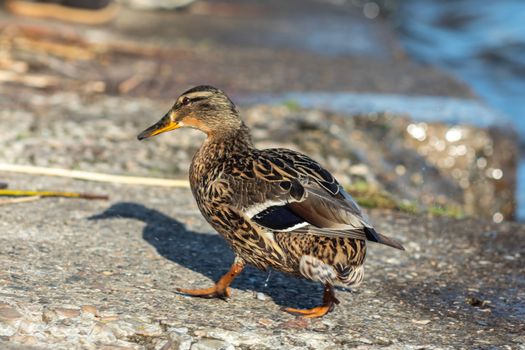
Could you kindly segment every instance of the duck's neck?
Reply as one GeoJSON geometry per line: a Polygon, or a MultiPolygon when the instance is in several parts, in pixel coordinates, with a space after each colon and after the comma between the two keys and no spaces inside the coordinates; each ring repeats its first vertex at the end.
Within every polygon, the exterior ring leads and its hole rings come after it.
{"type": "Polygon", "coordinates": [[[242,123],[238,128],[229,130],[222,130],[218,132],[209,133],[208,136],[194,157],[192,167],[198,164],[205,167],[209,163],[225,160],[233,154],[245,152],[248,150],[254,148],[251,139],[250,131],[244,123],[242,123]]]}

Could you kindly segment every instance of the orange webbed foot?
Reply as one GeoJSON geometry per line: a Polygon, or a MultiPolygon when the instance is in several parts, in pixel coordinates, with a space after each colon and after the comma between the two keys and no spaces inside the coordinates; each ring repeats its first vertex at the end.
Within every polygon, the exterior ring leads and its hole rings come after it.
{"type": "Polygon", "coordinates": [[[191,289],[177,288],[176,291],[180,293],[185,295],[198,297],[205,298],[220,298],[224,300],[228,299],[231,295],[231,290],[229,286],[233,280],[237,275],[241,273],[244,267],[244,263],[238,262],[236,261],[231,267],[229,271],[219,279],[219,281],[212,287],[204,289],[191,289]]]}
{"type": "Polygon", "coordinates": [[[305,318],[318,318],[323,316],[333,310],[333,305],[328,305],[330,306],[320,306],[309,309],[284,308],[283,310],[292,314],[305,318]]]}
{"type": "Polygon", "coordinates": [[[177,288],[176,291],[182,294],[190,296],[205,298],[218,298],[226,300],[231,296],[231,288],[227,287],[223,289],[219,289],[216,285],[212,287],[204,289],[191,289],[177,288]]]}
{"type": "Polygon", "coordinates": [[[335,305],[340,303],[338,299],[335,296],[333,288],[330,284],[326,284],[325,287],[323,297],[323,305],[308,309],[284,308],[283,310],[292,314],[305,318],[318,318],[323,316],[330,312],[334,309],[335,305]]]}

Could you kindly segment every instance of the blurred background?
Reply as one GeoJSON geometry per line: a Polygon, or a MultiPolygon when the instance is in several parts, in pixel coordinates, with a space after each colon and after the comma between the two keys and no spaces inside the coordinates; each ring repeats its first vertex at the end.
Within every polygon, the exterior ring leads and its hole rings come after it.
{"type": "Polygon", "coordinates": [[[475,216],[496,222],[525,218],[525,167],[520,165],[525,129],[523,89],[525,76],[525,2],[514,0],[481,3],[473,0],[312,0],[266,1],[216,0],[37,1],[5,0],[0,15],[0,162],[131,175],[185,178],[192,155],[204,137],[196,132],[165,135],[143,145],[134,140],[137,133],[163,115],[181,92],[195,85],[210,84],[225,90],[240,107],[248,124],[253,128],[255,141],[259,147],[290,147],[306,152],[329,168],[364,206],[392,208],[403,211],[458,217],[475,216]]]}
{"type": "Polygon", "coordinates": [[[441,67],[468,84],[480,98],[493,108],[512,121],[512,127],[519,135],[521,154],[518,167],[517,196],[517,216],[522,222],[525,218],[525,164],[523,157],[525,126],[525,102],[522,96],[525,89],[525,3],[518,0],[507,0],[495,2],[484,2],[481,6],[479,2],[467,0],[448,1],[414,0],[400,1],[396,17],[396,23],[403,45],[409,54],[420,62],[441,67]]]}

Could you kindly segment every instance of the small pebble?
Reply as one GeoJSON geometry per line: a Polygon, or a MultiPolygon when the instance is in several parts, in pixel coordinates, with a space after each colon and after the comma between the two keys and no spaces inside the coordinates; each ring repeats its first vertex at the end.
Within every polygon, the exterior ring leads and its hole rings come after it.
{"type": "Polygon", "coordinates": [[[188,332],[188,328],[184,327],[172,327],[174,328],[171,328],[168,330],[179,334],[187,334],[188,332]]]}
{"type": "Polygon", "coordinates": [[[235,347],[233,345],[221,340],[216,339],[204,338],[193,344],[192,345],[190,349],[193,350],[235,350],[235,347]]]}
{"type": "Polygon", "coordinates": [[[261,292],[257,292],[256,295],[256,299],[261,300],[263,301],[267,299],[266,295],[265,294],[261,292]]]}
{"type": "Polygon", "coordinates": [[[420,325],[425,325],[431,322],[431,320],[417,320],[413,319],[412,322],[412,323],[420,325]]]}
{"type": "Polygon", "coordinates": [[[141,336],[150,337],[160,336],[162,333],[162,329],[159,324],[143,324],[137,330],[136,334],[141,336]]]}
{"type": "Polygon", "coordinates": [[[78,317],[80,314],[80,310],[76,309],[64,308],[56,308],[55,311],[59,317],[60,316],[66,318],[71,318],[78,317]]]}
{"type": "Polygon", "coordinates": [[[357,340],[360,342],[366,344],[373,344],[373,341],[367,338],[362,337],[357,340]]]}
{"type": "Polygon", "coordinates": [[[98,309],[97,311],[96,307],[89,305],[85,305],[81,307],[81,311],[84,313],[88,313],[93,315],[97,315],[98,313],[98,309]]]}
{"type": "Polygon", "coordinates": [[[269,319],[260,319],[259,321],[258,319],[258,323],[266,327],[270,327],[274,325],[276,323],[273,320],[269,319]]]}
{"type": "Polygon", "coordinates": [[[110,316],[105,316],[99,317],[99,321],[103,323],[114,322],[112,321],[116,321],[120,318],[116,315],[108,315],[110,316]]]}
{"type": "Polygon", "coordinates": [[[33,345],[37,343],[37,339],[35,337],[28,335],[15,334],[9,338],[9,342],[21,344],[29,346],[33,345]]]}
{"type": "Polygon", "coordinates": [[[13,321],[22,318],[22,314],[21,314],[15,309],[11,307],[4,307],[0,308],[0,320],[9,321],[13,321]]]}

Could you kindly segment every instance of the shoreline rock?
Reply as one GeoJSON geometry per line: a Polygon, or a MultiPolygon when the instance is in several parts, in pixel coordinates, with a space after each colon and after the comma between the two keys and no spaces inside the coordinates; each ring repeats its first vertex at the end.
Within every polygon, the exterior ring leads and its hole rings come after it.
{"type": "MultiPolygon", "coordinates": [[[[415,122],[407,117],[382,113],[350,116],[316,110],[304,110],[285,105],[275,106],[258,105],[242,109],[244,121],[252,128],[255,143],[259,148],[282,147],[296,149],[309,155],[328,168],[344,186],[365,185],[369,188],[390,193],[398,202],[421,209],[435,208],[436,213],[450,211],[455,216],[467,215],[481,217],[499,222],[514,217],[518,142],[515,134],[493,128],[486,129],[469,126],[452,126],[436,122],[415,122]]],[[[36,102],[22,112],[8,106],[0,116],[0,129],[5,136],[1,141],[0,157],[7,162],[123,174],[186,178],[191,158],[202,142],[204,135],[192,130],[179,131],[145,142],[136,142],[136,133],[165,113],[163,104],[152,100],[115,97],[81,97],[73,94],[66,93],[49,96],[35,94],[32,98],[36,102]]]]}

